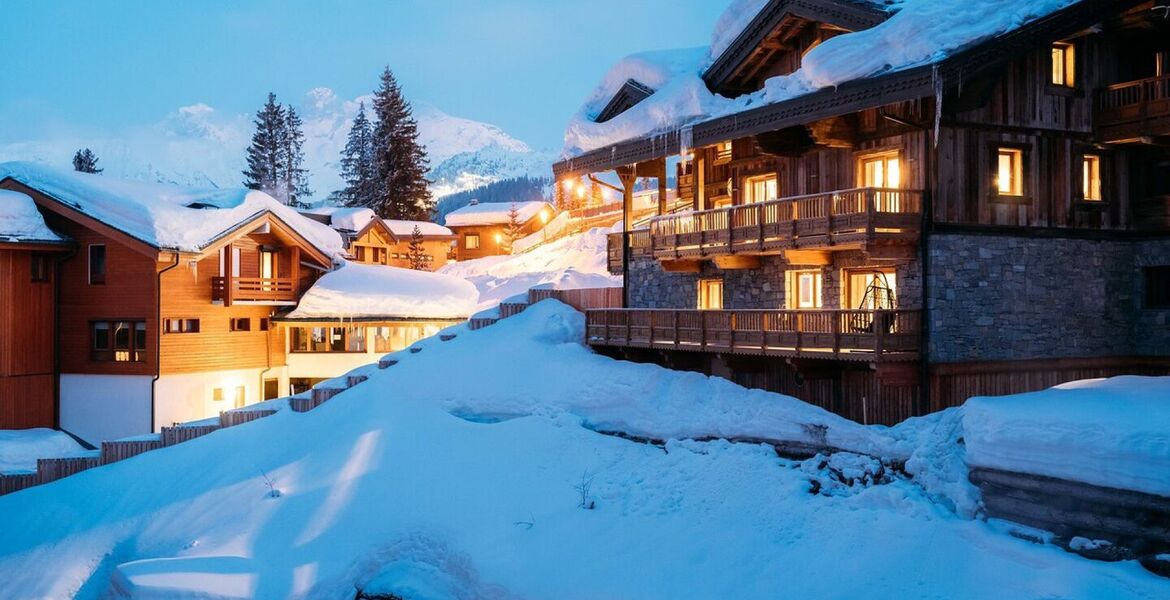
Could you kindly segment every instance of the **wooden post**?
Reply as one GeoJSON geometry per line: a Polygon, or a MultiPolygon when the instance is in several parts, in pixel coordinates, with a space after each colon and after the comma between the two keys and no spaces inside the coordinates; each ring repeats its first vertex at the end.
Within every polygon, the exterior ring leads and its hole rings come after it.
{"type": "Polygon", "coordinates": [[[230,307],[232,304],[234,283],[233,279],[235,263],[233,244],[229,242],[225,248],[223,287],[223,303],[224,307],[230,307]]]}
{"type": "Polygon", "coordinates": [[[875,334],[875,339],[874,350],[875,358],[880,358],[882,354],[884,345],[887,326],[888,313],[884,310],[876,310],[874,316],[873,327],[875,334]]]}
{"type": "Polygon", "coordinates": [[[294,294],[299,300],[300,291],[300,247],[294,245],[291,249],[291,255],[290,276],[292,280],[291,288],[294,294]]]}
{"type": "Polygon", "coordinates": [[[667,191],[666,161],[664,157],[661,162],[658,180],[658,214],[661,215],[666,214],[667,208],[667,191]]]}
{"type": "Polygon", "coordinates": [[[758,234],[759,250],[763,252],[765,244],[764,221],[765,212],[763,203],[759,203],[757,206],[757,216],[758,234]]]}
{"type": "Polygon", "coordinates": [[[637,178],[636,166],[626,166],[615,169],[622,184],[623,190],[623,246],[622,250],[623,282],[623,308],[629,308],[629,274],[631,230],[632,224],[632,213],[633,191],[637,178]]]}

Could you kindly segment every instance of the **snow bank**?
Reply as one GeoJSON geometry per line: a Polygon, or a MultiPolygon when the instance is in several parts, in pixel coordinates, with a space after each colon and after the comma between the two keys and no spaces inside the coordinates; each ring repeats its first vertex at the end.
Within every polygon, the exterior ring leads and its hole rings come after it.
{"type": "MultiPolygon", "coordinates": [[[[822,424],[830,438],[881,443],[885,429],[861,427],[787,397],[748,390],[698,375],[615,361],[591,353],[579,343],[581,316],[550,300],[491,327],[472,333],[462,326],[453,341],[424,340],[422,352],[400,354],[400,362],[306,414],[286,412],[0,498],[0,597],[11,598],[353,598],[355,589],[465,598],[773,598],[777,597],[908,598],[1166,597],[1170,584],[1131,563],[1099,563],[1005,535],[981,522],[956,518],[903,478],[881,485],[855,485],[835,496],[808,493],[821,476],[761,445],[670,441],[662,448],[597,434],[589,428],[619,422],[662,434],[720,428],[741,433],[786,418],[781,431],[797,431],[799,423],[822,424]],[[272,497],[266,479],[281,493],[272,497]]],[[[872,459],[831,457],[829,462],[846,471],[875,469],[872,459]]]]}
{"type": "Polygon", "coordinates": [[[535,217],[543,210],[547,210],[550,219],[555,211],[551,205],[543,201],[527,201],[511,203],[504,202],[482,203],[465,206],[449,213],[445,217],[445,226],[459,226],[505,224],[509,223],[510,219],[509,214],[514,206],[518,214],[518,221],[523,224],[535,217]]]}
{"type": "Polygon", "coordinates": [[[710,46],[697,53],[679,52],[675,69],[658,69],[663,75],[661,89],[622,115],[604,123],[594,123],[597,97],[612,87],[612,81],[633,68],[638,55],[619,62],[567,126],[563,154],[566,158],[631,139],[671,131],[693,123],[730,115],[763,105],[781,102],[818,90],[841,85],[846,82],[941,61],[956,52],[1012,30],[1068,6],[1077,0],[900,0],[886,7],[895,13],[884,22],[870,29],[839,35],[811,49],[803,56],[801,68],[791,74],[769,78],[762,90],[732,100],[709,92],[700,76],[707,66],[728,48],[766,3],[761,0],[735,0],[718,22],[710,46]]]}
{"type": "Polygon", "coordinates": [[[402,239],[409,239],[413,234],[416,225],[423,236],[434,236],[453,237],[454,235],[451,230],[439,224],[427,221],[416,221],[385,219],[383,221],[392,232],[396,236],[402,239]]]}
{"type": "Polygon", "coordinates": [[[603,287],[619,287],[622,279],[608,274],[606,254],[606,229],[596,228],[584,233],[565,237],[522,254],[486,257],[473,260],[448,263],[437,272],[462,278],[474,284],[479,291],[479,309],[490,308],[508,297],[526,293],[530,288],[542,285],[563,289],[603,287]]]}
{"type": "Polygon", "coordinates": [[[319,250],[331,256],[338,257],[344,255],[341,237],[329,227],[303,216],[263,192],[243,189],[198,190],[163,184],[153,184],[114,179],[106,176],[58,169],[34,163],[9,162],[0,164],[0,180],[11,177],[141,241],[158,248],[190,252],[198,252],[230,230],[266,212],[271,213],[294,229],[319,250]]]}
{"type": "Polygon", "coordinates": [[[524,237],[514,241],[512,245],[512,253],[517,254],[522,253],[551,239],[561,235],[572,225],[574,220],[569,211],[562,211],[555,217],[544,227],[537,231],[524,237]]]}
{"type": "Polygon", "coordinates": [[[32,198],[24,193],[0,189],[0,241],[23,242],[59,242],[63,239],[46,225],[32,198]]]}
{"type": "Polygon", "coordinates": [[[346,263],[343,267],[322,276],[302,297],[294,311],[286,316],[291,319],[325,319],[378,317],[412,319],[464,319],[473,314],[478,294],[474,286],[458,278],[436,273],[387,266],[346,263]]]}
{"type": "Polygon", "coordinates": [[[19,430],[0,430],[0,473],[31,471],[35,471],[37,458],[55,458],[73,456],[86,450],[70,436],[60,431],[44,428],[19,430]]]}
{"type": "Polygon", "coordinates": [[[1125,376],[1067,383],[1040,392],[999,397],[979,397],[968,400],[964,407],[963,426],[966,438],[968,462],[972,465],[1049,476],[1100,485],[1170,496],[1170,378],[1125,376]]]}

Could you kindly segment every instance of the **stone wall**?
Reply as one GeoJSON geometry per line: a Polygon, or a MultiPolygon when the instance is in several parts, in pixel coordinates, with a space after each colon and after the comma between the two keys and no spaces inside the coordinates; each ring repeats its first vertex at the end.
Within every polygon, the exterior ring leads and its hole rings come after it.
{"type": "Polygon", "coordinates": [[[1167,355],[1170,330],[1151,326],[1167,320],[1167,311],[1147,311],[1142,308],[1142,264],[1170,264],[1170,241],[1140,242],[1114,240],[1062,239],[992,235],[936,234],[929,237],[928,294],[931,361],[949,362],[1134,355],[1167,355]]]}

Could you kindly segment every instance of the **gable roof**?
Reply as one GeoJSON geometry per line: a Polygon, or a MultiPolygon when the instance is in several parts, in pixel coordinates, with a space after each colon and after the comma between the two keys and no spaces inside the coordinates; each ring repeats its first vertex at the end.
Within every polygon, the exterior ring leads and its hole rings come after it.
{"type": "Polygon", "coordinates": [[[516,207],[520,223],[525,223],[537,217],[542,210],[548,210],[550,219],[554,211],[552,206],[544,201],[527,201],[514,203],[502,202],[472,204],[448,213],[445,218],[445,224],[450,227],[508,224],[511,208],[516,207]]]}
{"type": "Polygon", "coordinates": [[[64,244],[66,240],[48,227],[31,197],[21,192],[0,189],[0,243],[49,244],[64,244]]]}
{"type": "Polygon", "coordinates": [[[245,189],[197,190],[170,185],[127,181],[105,176],[68,171],[33,163],[10,162],[0,164],[0,180],[13,180],[43,195],[69,210],[109,227],[150,248],[180,252],[201,253],[247,225],[269,215],[326,258],[339,257],[343,253],[340,237],[331,229],[304,217],[263,192],[245,189]]]}
{"type": "Polygon", "coordinates": [[[413,230],[417,226],[424,238],[455,238],[454,233],[446,227],[430,221],[419,221],[403,220],[383,219],[383,221],[394,235],[404,239],[409,239],[413,234],[413,230]]]}
{"type": "MultiPolygon", "coordinates": [[[[566,143],[566,158],[552,166],[557,178],[627,166],[677,151],[685,128],[693,148],[871,108],[934,95],[937,84],[950,89],[1024,53],[1081,31],[1145,0],[902,0],[901,10],[876,27],[835,37],[808,51],[800,71],[767,80],[764,90],[733,100],[713,95],[704,102],[688,104],[694,111],[675,111],[668,122],[637,128],[637,135],[601,124],[574,139],[589,139],[589,150],[575,153],[566,143]]],[[[641,105],[670,100],[656,98],[661,92],[641,105]]],[[[571,122],[565,138],[580,124],[571,122]]]]}

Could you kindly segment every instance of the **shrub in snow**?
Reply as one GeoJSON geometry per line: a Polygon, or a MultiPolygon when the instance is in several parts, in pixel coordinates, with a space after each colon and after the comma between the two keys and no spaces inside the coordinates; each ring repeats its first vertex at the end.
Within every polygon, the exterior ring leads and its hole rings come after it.
{"type": "Polygon", "coordinates": [[[810,477],[810,493],[828,496],[840,496],[851,495],[867,487],[889,483],[893,479],[888,469],[878,459],[868,456],[846,452],[840,452],[827,456],[819,454],[798,464],[799,470],[810,477]]]}
{"type": "Polygon", "coordinates": [[[595,501],[592,497],[590,491],[595,477],[586,470],[582,474],[580,482],[573,487],[578,492],[580,500],[578,506],[584,509],[590,510],[594,509],[596,505],[595,501]]]}

